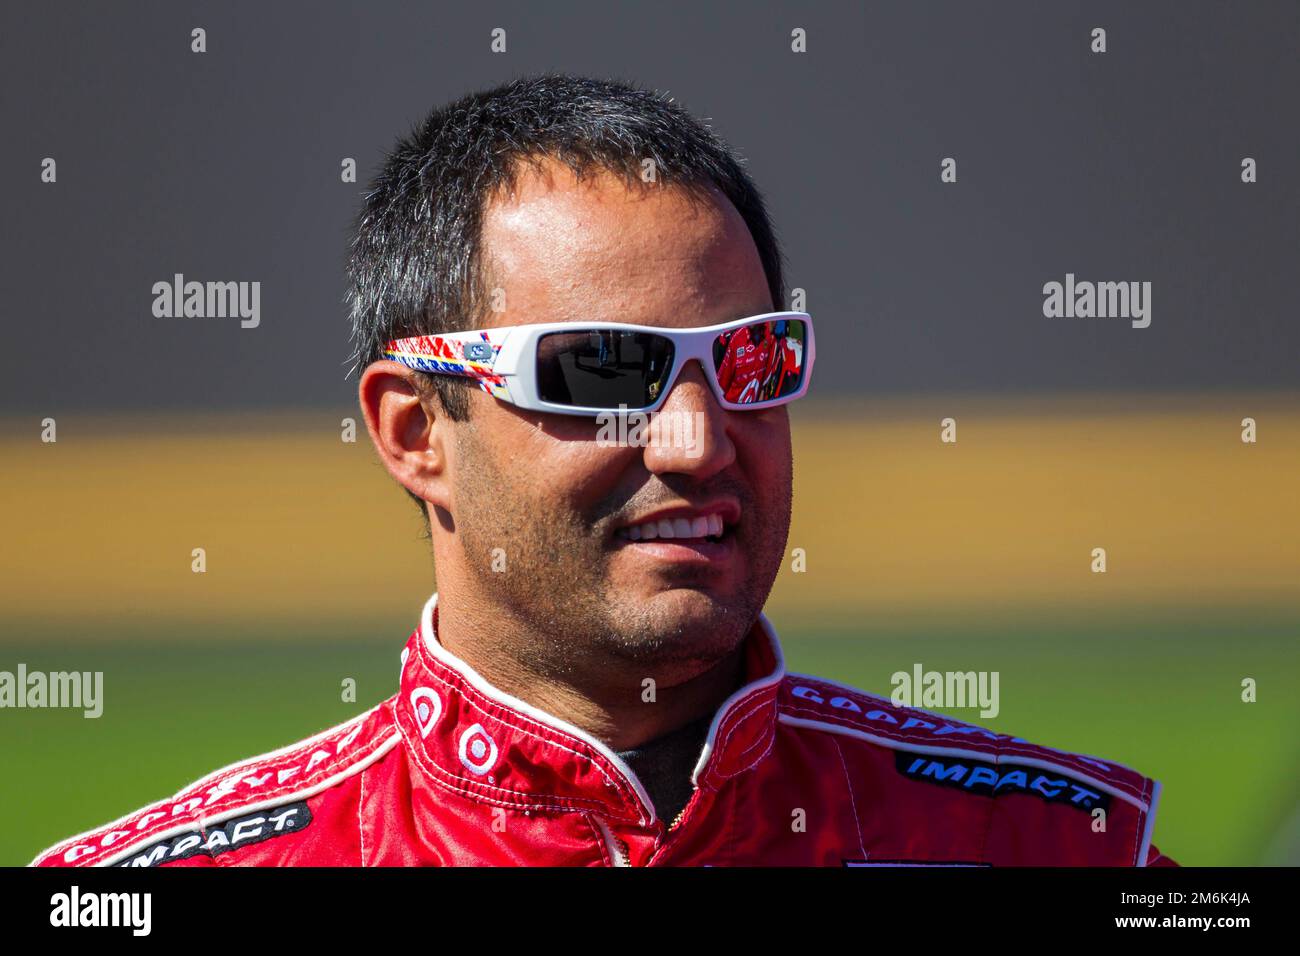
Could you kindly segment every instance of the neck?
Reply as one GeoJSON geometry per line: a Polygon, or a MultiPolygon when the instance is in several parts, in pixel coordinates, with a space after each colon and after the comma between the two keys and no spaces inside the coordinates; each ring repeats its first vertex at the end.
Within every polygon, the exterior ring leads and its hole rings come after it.
{"type": "Polygon", "coordinates": [[[630,750],[712,713],[744,682],[744,643],[722,660],[685,674],[620,659],[589,655],[558,670],[529,665],[519,647],[546,647],[554,635],[530,634],[525,623],[494,607],[486,614],[438,597],[434,639],[498,689],[583,730],[613,750],[630,750]],[[644,684],[647,678],[654,680],[653,697],[644,684]],[[502,634],[511,634],[510,644],[503,643],[502,634]]]}

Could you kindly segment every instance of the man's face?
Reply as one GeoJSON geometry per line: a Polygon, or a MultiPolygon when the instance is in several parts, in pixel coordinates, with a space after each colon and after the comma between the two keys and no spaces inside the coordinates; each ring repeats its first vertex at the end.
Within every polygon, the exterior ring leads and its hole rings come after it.
{"type": "MultiPolygon", "coordinates": [[[[477,578],[480,589],[547,638],[547,645],[515,649],[534,666],[559,671],[584,652],[677,668],[683,677],[723,658],[737,646],[763,606],[781,563],[789,527],[792,485],[791,443],[786,408],[732,413],[719,407],[698,363],[683,368],[659,414],[691,424],[690,442],[672,442],[666,434],[645,447],[601,444],[597,419],[524,411],[475,390],[468,422],[455,424],[451,519],[468,574],[477,578]],[[629,540],[625,530],[678,507],[696,516],[719,510],[728,522],[721,540],[629,540]]],[[[484,213],[483,238],[489,286],[503,293],[505,310],[489,315],[488,327],[540,322],[616,322],[668,327],[706,326],[772,310],[770,294],[757,250],[740,215],[719,193],[713,204],[694,204],[677,188],[631,190],[613,174],[592,175],[579,184],[567,168],[551,162],[542,174],[526,172],[514,196],[493,201],[484,213]]]]}

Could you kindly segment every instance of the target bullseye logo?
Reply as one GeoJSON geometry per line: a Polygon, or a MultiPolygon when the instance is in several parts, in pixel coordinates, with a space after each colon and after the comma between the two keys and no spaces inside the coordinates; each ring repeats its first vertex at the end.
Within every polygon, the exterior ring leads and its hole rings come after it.
{"type": "Polygon", "coordinates": [[[459,743],[459,756],[462,763],[470,772],[481,776],[487,774],[496,762],[498,755],[497,745],[487,733],[481,724],[476,723],[462,733],[459,743]]]}
{"type": "Polygon", "coordinates": [[[442,708],[440,698],[433,690],[421,687],[412,691],[409,700],[416,717],[422,739],[426,738],[441,714],[442,708]]]}

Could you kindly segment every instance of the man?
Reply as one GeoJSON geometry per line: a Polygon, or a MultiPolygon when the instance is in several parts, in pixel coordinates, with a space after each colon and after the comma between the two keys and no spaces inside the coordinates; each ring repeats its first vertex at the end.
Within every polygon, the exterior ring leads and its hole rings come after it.
{"type": "Polygon", "coordinates": [[[555,865],[1138,864],[1164,860],[1150,844],[1158,785],[1121,765],[1048,749],[813,677],[785,673],[778,637],[761,611],[782,562],[791,512],[792,454],[786,403],[805,394],[815,357],[811,316],[785,311],[780,254],[760,195],[723,143],[675,104],[618,83],[551,76],[517,81],[435,112],[391,153],[365,200],[350,265],[361,406],[380,461],[427,515],[439,586],[403,651],[399,691],[369,712],[300,744],[220,770],[164,801],[44,852],[40,865],[555,865]],[[771,321],[799,331],[801,361],[777,398],[739,401],[718,380],[725,342],[765,334],[771,321]],[[599,442],[599,417],[616,408],[692,423],[689,441],[599,442]]]}

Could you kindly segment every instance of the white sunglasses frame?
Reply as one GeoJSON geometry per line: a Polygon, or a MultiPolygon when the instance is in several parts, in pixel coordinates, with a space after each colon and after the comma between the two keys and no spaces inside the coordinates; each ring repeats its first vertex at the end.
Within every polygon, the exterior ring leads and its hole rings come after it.
{"type": "Polygon", "coordinates": [[[625,408],[626,413],[654,413],[664,404],[686,365],[692,360],[698,361],[720,407],[733,411],[754,411],[778,407],[802,397],[809,388],[815,356],[815,345],[812,317],[809,313],[784,311],[754,315],[711,326],[687,329],[617,323],[535,323],[415,337],[388,342],[383,356],[429,374],[447,374],[476,378],[485,391],[524,410],[588,417],[624,412],[619,408],[561,405],[541,400],[536,375],[536,346],[543,336],[555,333],[618,331],[654,334],[672,339],[675,354],[663,391],[651,406],[625,408]],[[800,386],[793,392],[764,402],[736,403],[727,401],[713,365],[713,344],[721,333],[758,323],[784,320],[805,323],[800,386]],[[464,350],[473,345],[486,355],[483,344],[491,345],[492,358],[473,357],[464,350]],[[446,347],[460,345],[460,358],[446,354],[446,347]],[[434,352],[429,346],[434,339],[443,350],[434,352]]]}

